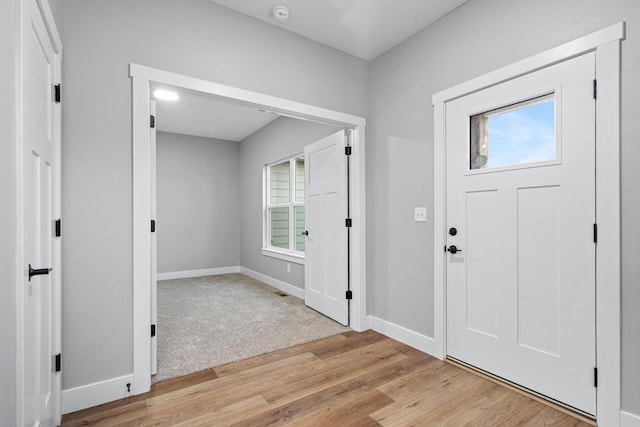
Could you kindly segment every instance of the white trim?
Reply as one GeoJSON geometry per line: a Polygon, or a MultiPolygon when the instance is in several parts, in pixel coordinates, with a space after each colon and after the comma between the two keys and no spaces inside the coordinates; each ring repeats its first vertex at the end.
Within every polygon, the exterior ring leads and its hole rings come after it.
{"type": "Polygon", "coordinates": [[[621,86],[620,77],[620,39],[596,48],[596,77],[598,84],[598,98],[596,104],[596,221],[598,225],[598,236],[596,266],[596,355],[598,364],[597,413],[598,424],[603,426],[616,425],[620,422],[621,396],[621,240],[620,123],[621,118],[620,103],[621,86]]]}
{"type": "Polygon", "coordinates": [[[625,39],[625,27],[623,21],[603,29],[514,63],[434,94],[431,101],[434,104],[450,101],[457,98],[518,77],[585,53],[594,50],[598,47],[610,42],[625,39]]]}
{"type": "Polygon", "coordinates": [[[127,384],[132,384],[133,380],[133,375],[127,375],[65,390],[62,393],[62,414],[66,414],[123,398],[132,395],[132,392],[127,392],[127,384]]]}
{"type": "Polygon", "coordinates": [[[367,318],[369,327],[375,331],[433,356],[438,357],[436,354],[435,340],[432,338],[393,323],[381,319],[370,315],[367,318]]]}
{"type": "Polygon", "coordinates": [[[625,22],[620,22],[604,29],[515,63],[433,95],[434,111],[434,206],[440,206],[434,212],[434,338],[435,355],[443,359],[446,354],[446,258],[442,255],[445,243],[446,217],[445,125],[446,115],[445,103],[457,98],[535,71],[585,53],[596,51],[596,76],[598,83],[598,99],[596,103],[596,171],[596,217],[600,233],[597,248],[596,334],[597,344],[596,355],[598,362],[599,382],[597,390],[597,419],[599,425],[620,425],[621,387],[621,296],[620,217],[621,213],[620,186],[620,45],[625,33],[625,22]]]}
{"type": "Polygon", "coordinates": [[[61,54],[62,50],[62,44],[60,36],[50,6],[49,1],[45,0],[37,0],[37,4],[42,15],[43,16],[45,25],[49,36],[51,40],[53,49],[56,54],[61,54]]]}
{"type": "Polygon", "coordinates": [[[262,255],[274,258],[301,265],[305,265],[305,260],[304,256],[298,255],[294,253],[287,253],[283,252],[270,248],[262,248],[262,255]]]}
{"type": "Polygon", "coordinates": [[[244,267],[240,267],[240,273],[252,278],[260,281],[270,286],[294,296],[299,298],[304,299],[305,294],[305,290],[300,288],[296,286],[274,278],[266,275],[244,267]]]}
{"type": "Polygon", "coordinates": [[[231,266],[229,267],[225,267],[191,270],[179,271],[173,272],[157,273],[157,281],[168,280],[186,278],[201,277],[206,276],[227,274],[236,273],[240,272],[240,266],[231,266]]]}
{"type": "Polygon", "coordinates": [[[625,411],[621,411],[620,416],[620,427],[640,427],[640,416],[625,411]]]}
{"type": "Polygon", "coordinates": [[[133,78],[139,78],[146,81],[163,82],[171,82],[171,85],[199,92],[211,94],[230,101],[242,103],[271,111],[294,118],[307,119],[324,123],[330,123],[340,126],[345,125],[359,127],[366,127],[366,118],[355,116],[302,103],[221,84],[133,63],[130,63],[129,76],[133,78]]]}
{"type": "Polygon", "coordinates": [[[351,159],[351,216],[353,220],[351,247],[351,281],[353,292],[353,299],[350,304],[351,329],[363,332],[366,321],[366,240],[365,159],[365,131],[366,122],[364,118],[293,101],[233,87],[136,64],[130,64],[129,74],[132,79],[132,165],[133,175],[132,198],[133,249],[132,253],[133,311],[133,388],[135,395],[148,391],[151,385],[150,364],[151,341],[148,331],[151,313],[150,270],[150,239],[148,230],[150,207],[150,158],[148,121],[149,113],[149,82],[161,83],[200,92],[300,119],[336,125],[351,129],[353,152],[351,159]]]}

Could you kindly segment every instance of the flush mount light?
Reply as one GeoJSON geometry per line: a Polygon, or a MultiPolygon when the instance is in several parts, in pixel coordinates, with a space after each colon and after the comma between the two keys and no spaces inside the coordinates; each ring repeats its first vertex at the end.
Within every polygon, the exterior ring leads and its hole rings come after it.
{"type": "Polygon", "coordinates": [[[278,21],[283,22],[287,20],[290,14],[289,9],[285,6],[274,6],[272,10],[272,16],[278,21]]]}
{"type": "Polygon", "coordinates": [[[178,94],[174,92],[166,90],[160,89],[158,89],[154,91],[154,97],[157,99],[173,101],[178,100],[179,98],[178,94]]]}

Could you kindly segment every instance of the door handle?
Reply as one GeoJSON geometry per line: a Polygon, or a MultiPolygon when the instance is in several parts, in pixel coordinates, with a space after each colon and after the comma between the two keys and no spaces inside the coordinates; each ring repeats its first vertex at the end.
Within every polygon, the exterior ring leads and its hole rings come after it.
{"type": "Polygon", "coordinates": [[[29,277],[29,282],[33,276],[41,275],[45,275],[50,274],[48,273],[52,271],[52,268],[33,269],[30,263],[28,267],[29,277]]]}
{"type": "Polygon", "coordinates": [[[457,248],[455,245],[452,245],[446,250],[452,254],[456,254],[458,252],[462,252],[462,250],[457,248]]]}
{"type": "Polygon", "coordinates": [[[305,231],[300,233],[301,235],[308,236],[309,233],[306,229],[305,231]]]}

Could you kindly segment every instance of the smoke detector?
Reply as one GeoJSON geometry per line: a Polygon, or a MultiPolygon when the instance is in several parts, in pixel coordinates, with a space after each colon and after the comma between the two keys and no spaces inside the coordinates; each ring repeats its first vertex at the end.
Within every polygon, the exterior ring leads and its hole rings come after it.
{"type": "Polygon", "coordinates": [[[272,10],[272,17],[278,21],[283,22],[287,20],[289,16],[290,12],[288,8],[285,6],[274,6],[272,10]]]}

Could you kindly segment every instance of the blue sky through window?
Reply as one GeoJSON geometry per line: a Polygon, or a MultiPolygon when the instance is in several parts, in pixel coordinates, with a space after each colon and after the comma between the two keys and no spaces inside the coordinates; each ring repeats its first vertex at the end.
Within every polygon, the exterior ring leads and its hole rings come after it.
{"type": "Polygon", "coordinates": [[[555,103],[552,97],[547,100],[518,109],[488,116],[488,150],[487,167],[492,168],[517,164],[554,160],[556,156],[555,133],[555,103]]]}

